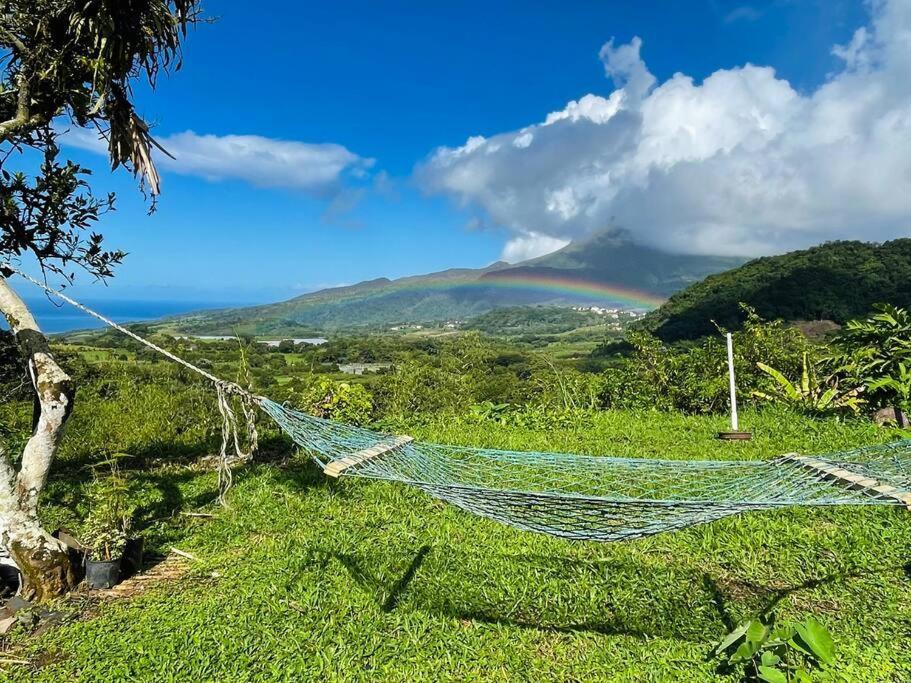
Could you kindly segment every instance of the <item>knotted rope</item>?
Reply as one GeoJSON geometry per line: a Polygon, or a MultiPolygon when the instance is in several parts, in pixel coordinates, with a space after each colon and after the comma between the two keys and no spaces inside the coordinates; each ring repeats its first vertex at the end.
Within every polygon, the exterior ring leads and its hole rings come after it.
{"type": "Polygon", "coordinates": [[[218,480],[219,492],[218,501],[227,507],[226,495],[233,482],[231,467],[235,462],[245,462],[251,460],[258,445],[258,436],[255,420],[255,410],[265,399],[252,393],[236,383],[222,379],[189,362],[73,299],[62,292],[22,272],[8,263],[0,263],[0,268],[12,272],[52,295],[189,370],[210,381],[216,389],[218,408],[222,418],[221,429],[222,440],[218,460],[218,480]],[[245,428],[247,449],[243,449],[238,423],[239,417],[231,404],[232,395],[238,399],[245,428]]]}

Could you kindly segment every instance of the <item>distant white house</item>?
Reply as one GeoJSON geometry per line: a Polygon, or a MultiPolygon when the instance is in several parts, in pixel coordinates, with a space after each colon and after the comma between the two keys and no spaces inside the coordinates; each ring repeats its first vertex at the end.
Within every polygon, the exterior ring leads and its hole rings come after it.
{"type": "Polygon", "coordinates": [[[350,363],[348,364],[339,364],[338,367],[339,371],[347,374],[358,375],[362,375],[366,373],[376,372],[390,367],[390,363],[350,363]]]}
{"type": "Polygon", "coordinates": [[[596,306],[573,306],[572,310],[583,312],[591,312],[600,315],[612,315],[612,317],[617,318],[621,309],[615,308],[608,308],[596,306]]]}
{"type": "MultiPolygon", "coordinates": [[[[325,344],[328,340],[324,338],[293,338],[289,340],[284,339],[276,340],[258,340],[258,343],[273,348],[278,347],[282,341],[291,341],[295,344],[299,344],[320,345],[325,344]]],[[[205,341],[230,341],[237,340],[238,336],[228,335],[178,335],[176,339],[195,339],[205,341]]]]}
{"type": "Polygon", "coordinates": [[[324,338],[290,338],[292,339],[270,340],[263,340],[258,342],[272,348],[278,347],[282,341],[290,341],[297,345],[297,344],[320,345],[325,344],[328,340],[324,338]]]}

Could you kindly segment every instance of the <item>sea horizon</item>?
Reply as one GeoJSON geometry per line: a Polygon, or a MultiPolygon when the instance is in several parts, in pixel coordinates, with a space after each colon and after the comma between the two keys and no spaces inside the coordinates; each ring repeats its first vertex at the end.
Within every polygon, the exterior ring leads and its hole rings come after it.
{"type": "MultiPolygon", "coordinates": [[[[163,318],[201,310],[212,310],[246,305],[238,302],[226,302],[156,299],[88,299],[80,302],[88,307],[118,323],[129,323],[158,320],[163,318]]],[[[34,315],[42,331],[49,334],[56,334],[87,329],[99,329],[105,324],[96,319],[66,303],[59,303],[48,298],[25,298],[26,303],[34,315]]]]}

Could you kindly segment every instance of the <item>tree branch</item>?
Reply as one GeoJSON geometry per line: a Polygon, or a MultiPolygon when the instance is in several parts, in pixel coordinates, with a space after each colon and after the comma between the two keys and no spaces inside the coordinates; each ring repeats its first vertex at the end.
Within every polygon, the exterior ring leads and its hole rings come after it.
{"type": "Polygon", "coordinates": [[[40,117],[36,115],[32,116],[30,113],[30,87],[27,78],[24,73],[20,73],[17,78],[18,87],[17,106],[16,115],[11,119],[0,123],[0,141],[6,141],[14,134],[23,129],[35,126],[40,123],[40,117]]]}
{"type": "Polygon", "coordinates": [[[23,451],[21,464],[16,483],[17,494],[21,508],[31,514],[36,514],[39,493],[44,487],[53,458],[72,408],[74,392],[70,377],[61,369],[52,356],[48,343],[26,305],[4,279],[0,276],[0,311],[6,318],[18,344],[27,358],[30,377],[38,399],[38,411],[33,432],[23,451]]]}
{"type": "Polygon", "coordinates": [[[28,50],[24,43],[15,33],[4,27],[0,27],[0,31],[19,52],[23,54],[28,53],[28,50]]]}

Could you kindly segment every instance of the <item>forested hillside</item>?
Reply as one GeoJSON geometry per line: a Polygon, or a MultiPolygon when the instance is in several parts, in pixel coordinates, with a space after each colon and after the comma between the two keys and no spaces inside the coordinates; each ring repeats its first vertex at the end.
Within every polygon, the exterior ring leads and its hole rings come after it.
{"type": "Polygon", "coordinates": [[[901,239],[879,244],[851,241],[834,242],[777,256],[758,258],[730,271],[713,275],[675,294],[662,306],[646,316],[642,324],[665,341],[696,338],[716,331],[713,321],[727,328],[738,328],[744,317],[740,304],[749,304],[765,319],[804,320],[833,320],[839,323],[865,314],[874,303],[883,302],[904,306],[911,304],[911,239],[901,239]]]}
{"type": "Polygon", "coordinates": [[[604,316],[588,310],[576,310],[567,307],[549,306],[528,306],[524,307],[509,307],[494,310],[472,319],[463,326],[467,329],[474,329],[492,335],[540,334],[565,332],[583,327],[602,324],[605,320],[604,316]]]}

